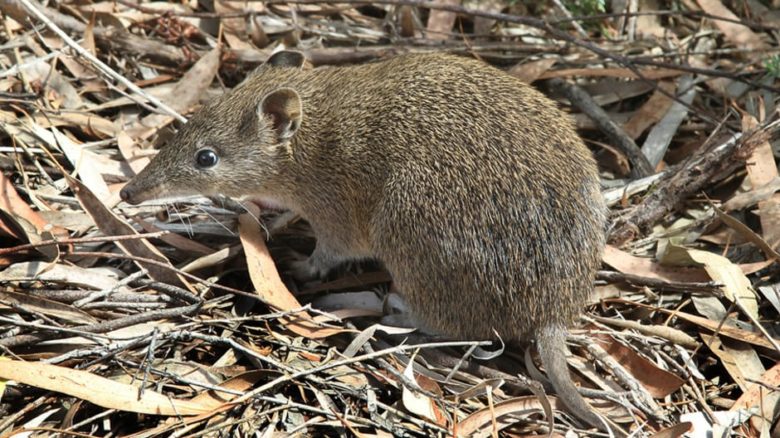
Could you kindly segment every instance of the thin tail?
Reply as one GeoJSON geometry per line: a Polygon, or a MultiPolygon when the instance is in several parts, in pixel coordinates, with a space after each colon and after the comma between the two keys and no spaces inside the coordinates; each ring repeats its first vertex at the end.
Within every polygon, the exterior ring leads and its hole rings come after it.
{"type": "Polygon", "coordinates": [[[571,378],[566,360],[567,347],[565,341],[566,330],[561,326],[551,325],[542,329],[536,336],[538,350],[549,379],[559,398],[575,416],[602,431],[612,434],[611,428],[607,424],[605,420],[598,416],[595,412],[579,393],[571,378]]]}

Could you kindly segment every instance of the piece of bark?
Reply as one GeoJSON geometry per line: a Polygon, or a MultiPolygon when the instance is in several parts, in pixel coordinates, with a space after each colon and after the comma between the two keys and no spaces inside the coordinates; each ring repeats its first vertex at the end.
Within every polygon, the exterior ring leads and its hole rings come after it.
{"type": "Polygon", "coordinates": [[[668,214],[676,209],[689,197],[702,190],[717,174],[729,174],[736,168],[744,165],[745,161],[756,147],[776,134],[780,126],[780,122],[776,121],[761,126],[754,130],[743,134],[737,134],[713,148],[706,148],[674,168],[669,170],[658,183],[654,191],[624,216],[618,220],[607,239],[612,245],[620,246],[636,238],[668,214]]]}

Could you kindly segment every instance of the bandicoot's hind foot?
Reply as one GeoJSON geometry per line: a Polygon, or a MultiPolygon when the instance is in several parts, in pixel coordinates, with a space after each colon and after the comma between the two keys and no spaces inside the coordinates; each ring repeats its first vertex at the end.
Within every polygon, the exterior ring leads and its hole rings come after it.
{"type": "Polygon", "coordinates": [[[321,280],[325,278],[329,270],[325,270],[311,262],[311,258],[307,258],[302,260],[295,260],[289,263],[288,271],[297,282],[305,283],[317,280],[321,280]]]}
{"type": "Polygon", "coordinates": [[[322,242],[318,241],[317,245],[311,255],[307,258],[300,257],[290,262],[288,270],[295,280],[305,283],[315,280],[323,280],[333,269],[350,260],[351,259],[342,257],[325,247],[322,242]]]}

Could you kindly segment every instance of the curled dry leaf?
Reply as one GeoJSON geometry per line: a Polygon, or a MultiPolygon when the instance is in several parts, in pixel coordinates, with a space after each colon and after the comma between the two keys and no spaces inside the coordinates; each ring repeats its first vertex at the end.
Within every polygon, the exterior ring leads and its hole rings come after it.
{"type": "MultiPolygon", "coordinates": [[[[540,400],[534,396],[524,396],[510,399],[497,403],[492,408],[486,407],[473,413],[456,425],[453,431],[455,436],[461,437],[484,436],[490,436],[492,429],[491,424],[495,418],[500,430],[516,422],[518,419],[531,414],[545,412],[540,400]]],[[[549,397],[552,408],[558,410],[560,406],[556,398],[549,397]]]]}
{"type": "MultiPolygon", "coordinates": [[[[446,425],[446,418],[440,410],[433,399],[422,393],[410,389],[403,385],[402,392],[402,399],[404,407],[409,411],[426,418],[440,425],[446,425]]],[[[408,380],[419,384],[414,374],[414,361],[409,361],[403,373],[408,380]]],[[[436,384],[428,379],[429,386],[436,384]]],[[[421,375],[420,379],[425,379],[421,375]]]]}
{"type": "MultiPolygon", "coordinates": [[[[68,232],[60,227],[51,227],[48,223],[39,213],[35,211],[21,198],[16,190],[4,173],[0,173],[0,209],[13,217],[21,217],[34,226],[39,234],[48,229],[56,235],[63,236],[68,236],[68,232]]],[[[3,217],[0,214],[0,231],[21,240],[24,236],[18,234],[20,231],[12,224],[7,224],[3,221],[3,217]]]]}

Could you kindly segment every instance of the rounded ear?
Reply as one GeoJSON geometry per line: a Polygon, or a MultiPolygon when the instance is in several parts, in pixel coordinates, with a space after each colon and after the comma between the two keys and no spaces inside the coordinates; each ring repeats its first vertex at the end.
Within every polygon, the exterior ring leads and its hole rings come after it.
{"type": "Polygon", "coordinates": [[[268,117],[272,122],[272,128],[276,134],[280,142],[288,140],[293,137],[299,128],[302,120],[302,104],[299,94],[294,90],[290,88],[281,88],[267,94],[262,100],[257,109],[258,117],[268,117]]]}
{"type": "Polygon", "coordinates": [[[273,54],[266,60],[265,64],[270,66],[281,67],[302,68],[305,62],[305,57],[301,52],[295,51],[283,50],[273,54]]]}

